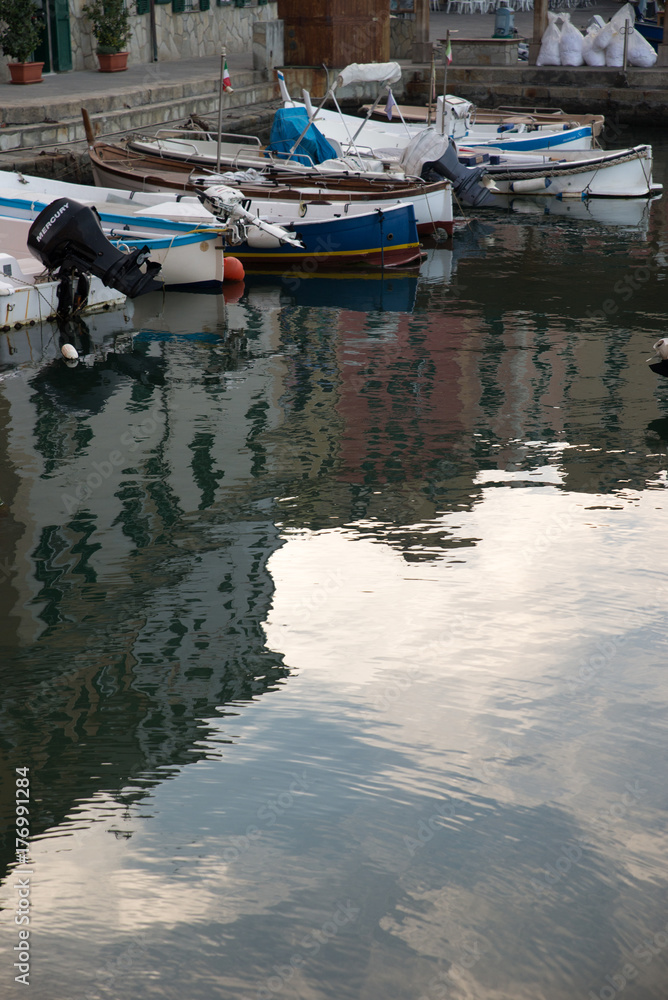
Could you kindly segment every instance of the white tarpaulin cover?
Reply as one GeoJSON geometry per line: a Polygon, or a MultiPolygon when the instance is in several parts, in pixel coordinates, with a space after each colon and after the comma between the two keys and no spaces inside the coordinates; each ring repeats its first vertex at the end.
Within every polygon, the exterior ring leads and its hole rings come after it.
{"type": "Polygon", "coordinates": [[[351,64],[344,68],[337,78],[336,86],[341,87],[355,83],[376,82],[380,84],[395,84],[401,77],[401,68],[397,62],[387,62],[385,63],[351,64]]]}
{"type": "Polygon", "coordinates": [[[424,163],[438,161],[448,148],[449,142],[448,136],[442,136],[430,129],[424,129],[407,145],[401,156],[400,165],[406,174],[419,177],[424,163]]]}

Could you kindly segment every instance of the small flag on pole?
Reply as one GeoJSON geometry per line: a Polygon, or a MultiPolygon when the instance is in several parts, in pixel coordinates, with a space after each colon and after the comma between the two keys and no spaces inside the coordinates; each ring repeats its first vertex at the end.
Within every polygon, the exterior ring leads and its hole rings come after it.
{"type": "Polygon", "coordinates": [[[451,41],[448,36],[446,45],[445,54],[448,65],[452,62],[452,54],[451,41]]]}
{"type": "Polygon", "coordinates": [[[234,91],[231,85],[231,81],[227,65],[226,58],[224,62],[223,79],[223,91],[230,93],[234,91]]]}
{"type": "Polygon", "coordinates": [[[389,89],[388,97],[385,110],[388,120],[392,120],[392,114],[393,108],[397,106],[397,104],[393,96],[391,89],[389,89]]]}

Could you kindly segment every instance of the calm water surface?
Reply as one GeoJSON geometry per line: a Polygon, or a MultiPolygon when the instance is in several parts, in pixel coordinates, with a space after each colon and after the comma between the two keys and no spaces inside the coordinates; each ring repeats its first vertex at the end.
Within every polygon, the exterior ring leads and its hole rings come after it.
{"type": "MultiPolygon", "coordinates": [[[[0,541],[2,817],[0,995],[45,1000],[272,1000],[612,1000],[663,1000],[668,995],[666,635],[668,384],[645,365],[653,340],[666,333],[667,203],[665,198],[650,205],[560,205],[565,214],[543,214],[528,202],[507,213],[472,213],[451,242],[431,245],[422,274],[371,279],[251,278],[237,302],[190,296],[137,300],[132,311],[91,322],[87,364],[67,369],[49,330],[1,335],[0,541]],[[21,904],[15,849],[15,768],[30,768],[29,991],[15,980],[21,904]]],[[[652,136],[663,182],[668,143],[652,136]]]]}

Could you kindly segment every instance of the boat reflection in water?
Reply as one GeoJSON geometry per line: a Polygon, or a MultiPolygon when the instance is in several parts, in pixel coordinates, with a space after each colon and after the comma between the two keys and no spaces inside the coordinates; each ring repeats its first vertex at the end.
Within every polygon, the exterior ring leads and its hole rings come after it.
{"type": "Polygon", "coordinates": [[[495,205],[518,214],[556,216],[597,222],[605,225],[638,228],[648,227],[651,203],[659,199],[635,198],[587,198],[521,197],[510,195],[498,195],[495,200],[495,205]]]}
{"type": "MultiPolygon", "coordinates": [[[[166,332],[169,336],[187,335],[196,338],[203,334],[223,335],[226,321],[226,293],[224,289],[223,294],[203,293],[155,292],[145,295],[135,301],[134,317],[136,331],[166,332]]],[[[235,289],[240,285],[243,289],[243,282],[235,282],[230,287],[235,289]]]]}
{"type": "Polygon", "coordinates": [[[33,375],[33,370],[49,363],[64,366],[61,348],[66,344],[74,345],[79,356],[79,365],[90,363],[115,348],[120,337],[124,343],[134,330],[134,301],[128,300],[119,308],[111,311],[75,317],[66,320],[38,323],[18,329],[0,333],[0,374],[13,376],[23,370],[27,376],[33,375]]]}
{"type": "Polygon", "coordinates": [[[327,308],[343,308],[359,312],[381,311],[410,313],[413,309],[419,279],[425,266],[424,262],[418,275],[417,269],[408,271],[362,272],[353,275],[339,272],[326,275],[313,275],[297,271],[287,271],[247,274],[245,279],[246,293],[244,300],[250,305],[262,309],[264,303],[271,304],[271,308],[281,305],[312,306],[327,308]]]}

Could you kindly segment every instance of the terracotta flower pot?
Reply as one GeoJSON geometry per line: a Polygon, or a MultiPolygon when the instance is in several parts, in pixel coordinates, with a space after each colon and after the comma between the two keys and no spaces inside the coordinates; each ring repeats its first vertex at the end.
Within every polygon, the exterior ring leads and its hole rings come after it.
{"type": "Polygon", "coordinates": [[[8,67],[11,77],[11,82],[15,84],[26,84],[42,82],[42,71],[44,64],[43,62],[28,62],[26,63],[8,63],[8,67]]]}
{"type": "Polygon", "coordinates": [[[98,52],[99,72],[114,72],[127,70],[128,52],[124,52],[106,53],[98,52]]]}

